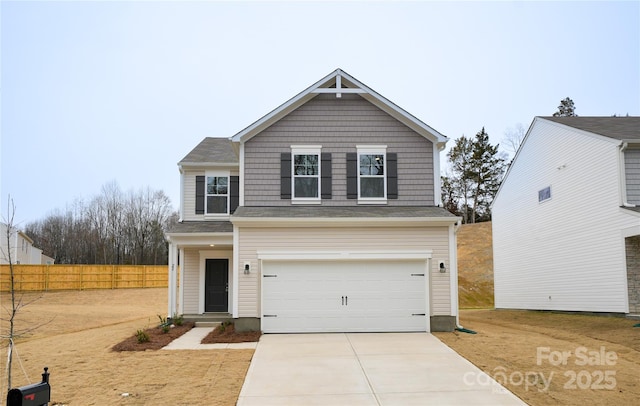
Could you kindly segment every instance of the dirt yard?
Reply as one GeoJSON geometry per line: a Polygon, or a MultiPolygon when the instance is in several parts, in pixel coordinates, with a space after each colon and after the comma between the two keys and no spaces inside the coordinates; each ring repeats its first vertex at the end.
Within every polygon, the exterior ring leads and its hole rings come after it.
{"type": "Polygon", "coordinates": [[[640,398],[640,329],[632,326],[640,321],[624,318],[540,312],[495,310],[462,310],[460,318],[461,325],[478,333],[474,335],[459,332],[453,333],[434,333],[437,337],[477,366],[502,383],[519,397],[531,405],[637,405],[640,398]]]}
{"type": "MultiPolygon", "coordinates": [[[[254,350],[159,351],[131,352],[112,352],[111,347],[140,330],[159,323],[158,314],[166,316],[167,301],[166,288],[156,289],[107,290],[55,292],[25,296],[26,301],[38,299],[22,309],[18,316],[20,320],[18,330],[35,329],[30,335],[17,341],[17,350],[29,380],[25,377],[16,359],[13,370],[13,387],[40,381],[43,367],[49,366],[52,405],[235,405],[254,350]]],[[[2,354],[2,384],[0,393],[6,393],[6,356],[2,354]]],[[[7,307],[10,298],[7,293],[2,293],[1,300],[3,307],[7,307]]],[[[3,322],[1,334],[7,334],[7,323],[3,322]]],[[[2,353],[6,355],[6,341],[3,341],[2,353]]]]}

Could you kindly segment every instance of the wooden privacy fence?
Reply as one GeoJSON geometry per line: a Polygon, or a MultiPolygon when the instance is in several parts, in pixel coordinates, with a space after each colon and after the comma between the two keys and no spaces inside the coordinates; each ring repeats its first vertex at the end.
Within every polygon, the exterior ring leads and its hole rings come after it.
{"type": "MultiPolygon", "coordinates": [[[[168,287],[168,265],[14,265],[14,285],[16,290],[21,291],[77,290],[92,289],[145,288],[156,287],[168,287]]],[[[9,265],[0,265],[0,291],[6,292],[10,290],[10,270],[9,265]]]]}

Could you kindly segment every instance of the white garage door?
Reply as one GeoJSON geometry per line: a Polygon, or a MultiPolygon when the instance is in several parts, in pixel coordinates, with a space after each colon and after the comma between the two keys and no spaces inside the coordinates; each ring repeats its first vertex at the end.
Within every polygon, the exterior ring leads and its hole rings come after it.
{"type": "Polygon", "coordinates": [[[428,331],[427,284],[425,261],[264,261],[262,265],[262,331],[267,332],[360,332],[428,331]]]}

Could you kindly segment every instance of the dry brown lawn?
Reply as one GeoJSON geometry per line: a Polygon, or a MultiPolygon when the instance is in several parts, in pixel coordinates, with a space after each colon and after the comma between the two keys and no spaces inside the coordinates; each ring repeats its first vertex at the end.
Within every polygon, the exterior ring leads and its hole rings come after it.
{"type": "Polygon", "coordinates": [[[636,405],[640,403],[640,328],[633,327],[638,321],[617,317],[613,317],[529,311],[501,310],[462,310],[460,318],[461,324],[466,328],[476,331],[476,335],[461,333],[434,333],[438,338],[491,376],[497,379],[527,403],[533,405],[636,405]]]}
{"type": "MultiPolygon", "coordinates": [[[[236,402],[253,354],[253,350],[227,350],[114,352],[112,347],[134,334],[136,330],[158,325],[158,314],[165,315],[167,303],[166,288],[153,289],[75,291],[28,294],[25,299],[33,302],[19,313],[18,330],[35,328],[29,335],[18,340],[17,350],[29,380],[15,361],[13,387],[39,381],[44,366],[50,367],[53,405],[232,405],[236,402]]],[[[490,375],[498,379],[530,405],[577,405],[600,404],[636,405],[640,396],[640,328],[631,327],[639,322],[622,318],[541,312],[494,310],[462,310],[460,324],[479,333],[475,335],[460,333],[434,333],[437,337],[490,375]],[[602,351],[609,356],[609,360],[597,359],[602,351]],[[596,365],[579,365],[586,360],[596,365]],[[564,351],[566,362],[561,363],[564,351]]],[[[3,292],[0,298],[4,308],[8,303],[9,295],[3,292]]],[[[6,379],[2,378],[0,388],[0,393],[6,393],[6,379]]],[[[0,354],[4,372],[6,356],[0,354]]],[[[2,323],[2,335],[6,334],[6,323],[2,323]]]]}
{"type": "MultiPolygon", "coordinates": [[[[18,329],[23,330],[39,326],[29,336],[17,340],[17,350],[29,380],[25,377],[16,360],[13,370],[13,387],[39,381],[44,366],[49,366],[52,405],[235,405],[254,350],[218,350],[119,352],[110,351],[112,347],[141,329],[156,325],[159,321],[157,315],[166,315],[167,303],[166,288],[149,289],[70,291],[25,295],[26,300],[39,299],[22,309],[19,315],[18,329]]],[[[8,305],[9,294],[2,292],[1,301],[4,308],[8,305]]],[[[2,384],[0,393],[6,393],[6,379],[3,373],[2,384]]],[[[6,370],[6,357],[2,354],[2,370],[6,370]]],[[[6,323],[2,323],[2,335],[7,333],[6,323]]],[[[2,348],[6,355],[6,340],[2,348]]]]}

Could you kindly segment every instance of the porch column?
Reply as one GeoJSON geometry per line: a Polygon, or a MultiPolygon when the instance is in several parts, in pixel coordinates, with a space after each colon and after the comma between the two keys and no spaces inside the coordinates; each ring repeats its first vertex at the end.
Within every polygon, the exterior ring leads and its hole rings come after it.
{"type": "Polygon", "coordinates": [[[176,314],[176,272],[176,248],[174,244],[170,242],[169,244],[168,257],[168,317],[173,317],[174,314],[176,314]]]}
{"type": "Polygon", "coordinates": [[[179,251],[178,265],[179,271],[179,296],[178,300],[179,304],[178,310],[179,309],[180,314],[184,314],[184,276],[185,272],[184,268],[183,263],[185,257],[183,247],[179,251]]]}

